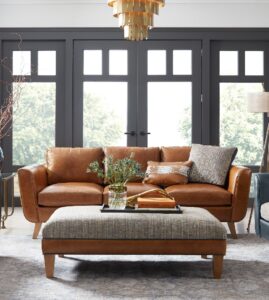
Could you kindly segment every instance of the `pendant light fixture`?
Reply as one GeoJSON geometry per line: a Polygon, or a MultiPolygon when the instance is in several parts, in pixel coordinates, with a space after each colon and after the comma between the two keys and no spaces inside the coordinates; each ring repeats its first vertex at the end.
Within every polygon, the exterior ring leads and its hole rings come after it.
{"type": "Polygon", "coordinates": [[[113,7],[113,15],[119,19],[119,26],[124,29],[124,37],[129,40],[136,41],[144,40],[148,38],[148,30],[153,28],[153,18],[154,14],[159,15],[159,8],[165,6],[165,0],[108,0],[108,5],[113,7]]]}

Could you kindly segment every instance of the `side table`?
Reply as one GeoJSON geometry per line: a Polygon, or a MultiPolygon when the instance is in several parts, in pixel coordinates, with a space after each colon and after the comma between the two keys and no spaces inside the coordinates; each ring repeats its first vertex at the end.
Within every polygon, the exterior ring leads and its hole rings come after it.
{"type": "Polygon", "coordinates": [[[5,229],[5,223],[6,219],[14,213],[14,178],[16,174],[17,173],[1,173],[0,176],[1,191],[0,212],[0,220],[1,224],[0,225],[0,229],[5,229]],[[12,188],[11,203],[11,211],[9,211],[8,206],[9,189],[9,185],[10,181],[12,185],[11,190],[12,188]],[[2,216],[2,206],[4,209],[4,213],[2,216]]]}

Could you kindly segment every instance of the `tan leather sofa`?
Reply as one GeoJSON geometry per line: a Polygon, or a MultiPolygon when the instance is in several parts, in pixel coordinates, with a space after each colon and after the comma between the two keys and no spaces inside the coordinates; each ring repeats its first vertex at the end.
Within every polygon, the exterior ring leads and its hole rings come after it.
{"type": "MultiPolygon", "coordinates": [[[[160,148],[154,147],[149,148],[143,147],[107,147],[103,148],[49,148],[46,153],[46,163],[41,165],[26,166],[18,170],[19,183],[23,210],[25,216],[28,221],[35,223],[35,227],[33,238],[36,238],[43,222],[46,222],[54,211],[59,207],[77,205],[100,205],[107,201],[108,188],[104,186],[103,181],[94,174],[86,173],[87,165],[92,161],[97,160],[101,163],[105,155],[112,155],[116,160],[130,155],[131,151],[135,153],[135,158],[141,165],[143,170],[146,169],[148,161],[164,161],[168,162],[181,161],[187,161],[190,153],[191,147],[164,147],[160,148]]],[[[205,208],[218,218],[221,222],[228,222],[232,235],[236,238],[234,222],[238,222],[244,218],[247,208],[251,176],[250,169],[243,167],[232,166],[228,175],[226,188],[210,184],[189,183],[184,185],[176,185],[167,187],[166,191],[173,196],[178,203],[183,206],[195,206],[205,208]]],[[[128,195],[133,195],[150,189],[157,188],[157,186],[140,182],[131,182],[127,184],[128,195]]]]}

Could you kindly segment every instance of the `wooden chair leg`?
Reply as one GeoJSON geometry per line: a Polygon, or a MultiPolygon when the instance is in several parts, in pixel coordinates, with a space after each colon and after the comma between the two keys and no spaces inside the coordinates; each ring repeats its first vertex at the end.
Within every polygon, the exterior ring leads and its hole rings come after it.
{"type": "Polygon", "coordinates": [[[233,222],[228,222],[229,229],[231,233],[233,239],[237,239],[237,235],[235,227],[235,223],[233,222]]]}
{"type": "Polygon", "coordinates": [[[33,234],[32,238],[35,239],[37,239],[39,233],[42,226],[42,223],[35,223],[34,231],[33,234]]]}
{"type": "Polygon", "coordinates": [[[222,274],[223,262],[223,255],[213,255],[213,274],[215,279],[220,279],[222,274]]]}
{"type": "Polygon", "coordinates": [[[55,259],[55,255],[48,254],[44,254],[45,268],[46,277],[48,278],[52,278],[54,275],[54,269],[55,259]]]}

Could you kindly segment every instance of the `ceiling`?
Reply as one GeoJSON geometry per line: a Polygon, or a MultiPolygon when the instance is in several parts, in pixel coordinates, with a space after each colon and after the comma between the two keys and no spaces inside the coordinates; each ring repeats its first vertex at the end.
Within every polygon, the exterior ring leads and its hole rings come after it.
{"type": "MultiPolygon", "coordinates": [[[[85,4],[102,4],[102,5],[107,3],[107,0],[0,0],[0,5],[20,5],[18,4],[25,5],[34,5],[43,4],[41,5],[47,4],[51,5],[68,4],[72,5],[85,4]]],[[[201,4],[206,3],[206,4],[210,3],[215,4],[247,4],[249,3],[254,4],[265,3],[269,3],[269,0],[166,0],[167,5],[168,4],[201,4]]]]}

